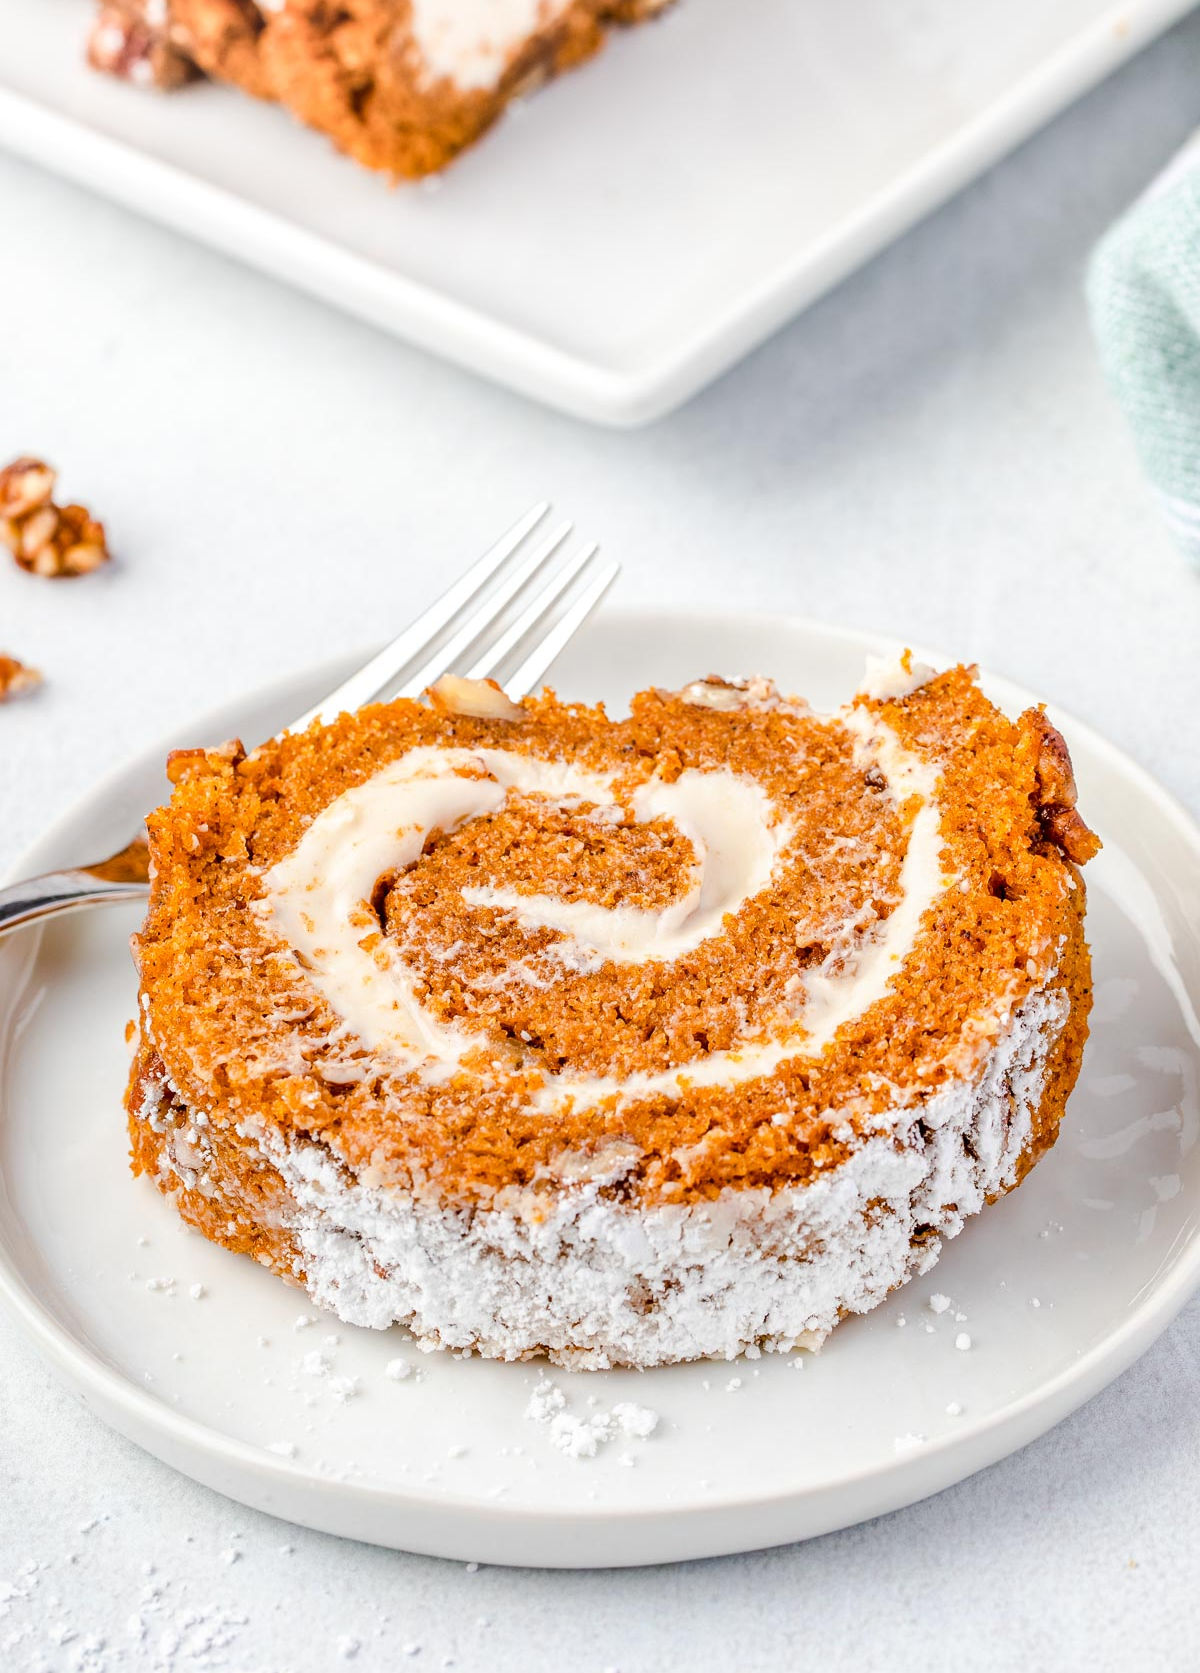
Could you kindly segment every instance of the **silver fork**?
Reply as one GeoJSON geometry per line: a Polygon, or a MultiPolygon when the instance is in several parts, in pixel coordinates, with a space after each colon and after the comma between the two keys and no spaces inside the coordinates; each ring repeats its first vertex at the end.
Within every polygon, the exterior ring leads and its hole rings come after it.
{"type": "MultiPolygon", "coordinates": [[[[540,539],[533,538],[549,514],[548,503],[536,504],[415,621],[366,664],[284,729],[298,732],[316,719],[327,722],[370,701],[419,696],[443,674],[460,672],[472,679],[494,678],[515,656],[521,659],[501,683],[509,696],[517,700],[535,689],[564,647],[598,604],[619,571],[619,564],[598,562],[598,545],[587,544],[558,564],[552,563],[573,530],[568,521],[540,539]],[[535,578],[543,583],[529,596],[535,578]]],[[[53,916],[91,906],[142,899],[148,895],[148,852],[143,830],[122,850],[96,863],[44,874],[0,888],[0,935],[53,916]]]]}

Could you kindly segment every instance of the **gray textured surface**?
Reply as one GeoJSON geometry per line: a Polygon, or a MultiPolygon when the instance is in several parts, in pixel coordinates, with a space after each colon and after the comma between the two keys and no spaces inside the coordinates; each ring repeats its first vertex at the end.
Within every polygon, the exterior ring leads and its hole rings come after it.
{"type": "MultiPolygon", "coordinates": [[[[63,465],[65,488],[107,517],[124,561],[103,577],[53,588],[0,567],[0,646],[44,667],[47,690],[0,715],[2,865],[110,765],[219,696],[369,640],[531,498],[549,492],[625,561],[622,602],[692,601],[803,612],[947,648],[1036,687],[1104,730],[1200,813],[1200,582],[1178,560],[1145,495],[1126,435],[1099,382],[1080,299],[1081,266],[1093,238],[1200,120],[1200,19],[1193,18],[681,413],[643,434],[594,433],[496,392],[27,168],[0,157],[0,456],[36,448],[63,465]]],[[[4,1667],[205,1666],[197,1647],[221,1606],[239,1615],[210,1664],[248,1673],[313,1673],[339,1664],[339,1636],[362,1641],[351,1667],[644,1670],[743,1668],[1114,1669],[1192,1665],[1200,1640],[1200,1305],[1195,1302],[1135,1369],[1039,1444],[932,1502],[807,1546],[668,1570],[579,1575],[480,1571],[353,1546],[254,1516],[181,1479],[100,1427],[63,1392],[6,1321],[0,1319],[0,1644],[4,1667]],[[137,1650],[125,1623],[141,1609],[149,1632],[137,1650]],[[189,1610],[201,1617],[167,1653],[189,1610]]]]}

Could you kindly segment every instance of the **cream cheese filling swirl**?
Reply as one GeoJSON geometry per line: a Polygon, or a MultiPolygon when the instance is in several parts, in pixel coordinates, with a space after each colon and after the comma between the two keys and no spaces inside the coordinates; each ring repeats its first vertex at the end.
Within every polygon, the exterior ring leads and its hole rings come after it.
{"type": "MultiPolygon", "coordinates": [[[[362,1043],[432,1083],[444,1080],[487,1043],[478,1033],[434,1016],[419,1001],[411,972],[380,929],[371,901],[379,877],[414,865],[433,831],[451,832],[502,807],[511,790],[541,796],[558,805],[589,803],[615,810],[612,775],[504,748],[413,747],[361,784],[342,793],[314,819],[294,849],[265,874],[261,916],[302,959],[310,979],[362,1043]]],[[[631,797],[637,820],[670,819],[689,840],[696,856],[685,889],[669,907],[658,912],[480,886],[463,890],[465,903],[511,912],[523,927],[556,929],[585,961],[671,962],[720,932],[727,916],[770,885],[794,833],[756,779],[724,769],[687,770],[670,783],[652,776],[631,797]]],[[[840,1027],[880,998],[912,948],[924,911],[950,880],[942,876],[936,770],[901,746],[892,731],[868,711],[850,706],[837,717],[853,734],[857,759],[884,772],[898,801],[918,798],[900,874],[900,899],[875,932],[840,955],[832,969],[806,972],[802,1013],[786,1030],[678,1067],[614,1077],[562,1071],[531,1092],[531,1103],[550,1112],[568,1099],[577,1107],[610,1098],[679,1093],[685,1087],[733,1084],[773,1073],[787,1057],[816,1057],[840,1027]]]]}

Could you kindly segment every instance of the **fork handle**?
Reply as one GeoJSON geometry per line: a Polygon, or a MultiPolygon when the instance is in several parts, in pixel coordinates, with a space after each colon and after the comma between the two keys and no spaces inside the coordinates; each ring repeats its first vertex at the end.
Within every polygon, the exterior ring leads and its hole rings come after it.
{"type": "Polygon", "coordinates": [[[145,882],[130,880],[113,881],[99,878],[87,871],[74,869],[47,873],[0,888],[0,935],[43,919],[89,907],[128,901],[145,901],[150,889],[145,882]]]}

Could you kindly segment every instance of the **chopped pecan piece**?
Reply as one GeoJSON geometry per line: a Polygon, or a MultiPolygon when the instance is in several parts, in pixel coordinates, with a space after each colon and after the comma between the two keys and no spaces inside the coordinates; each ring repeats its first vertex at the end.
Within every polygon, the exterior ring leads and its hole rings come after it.
{"type": "Polygon", "coordinates": [[[434,708],[441,714],[457,714],[474,718],[518,721],[525,718],[525,710],[518,704],[513,702],[494,679],[471,679],[447,673],[428,689],[428,695],[434,708]]]}
{"type": "Polygon", "coordinates": [[[1100,851],[1101,843],[1076,810],[1077,789],[1070,757],[1065,740],[1040,709],[1031,709],[1021,717],[1021,723],[1036,750],[1034,768],[1037,787],[1035,798],[1039,822],[1045,838],[1056,845],[1074,864],[1083,864],[1100,851]]]}
{"type": "Polygon", "coordinates": [[[1077,789],[1070,757],[1065,740],[1040,709],[1028,711],[1027,720],[1037,745],[1035,769],[1041,802],[1045,804],[1060,804],[1067,807],[1075,807],[1077,799],[1077,789]]]}
{"type": "Polygon", "coordinates": [[[1041,810],[1040,817],[1043,831],[1074,864],[1082,865],[1095,856],[1102,846],[1100,839],[1086,824],[1075,808],[1053,804],[1041,810]]]}
{"type": "Polygon", "coordinates": [[[52,499],[57,473],[42,461],[25,455],[0,471],[0,541],[7,545],[21,568],[46,577],[78,576],[98,569],[109,557],[103,526],[81,505],[57,506],[52,499]]]}
{"type": "Polygon", "coordinates": [[[29,692],[41,683],[42,677],[38,671],[22,663],[18,659],[0,653],[0,702],[29,692]]]}
{"type": "Polygon", "coordinates": [[[43,462],[28,456],[22,456],[0,471],[0,518],[11,520],[24,518],[36,510],[50,503],[57,474],[43,462]]]}

